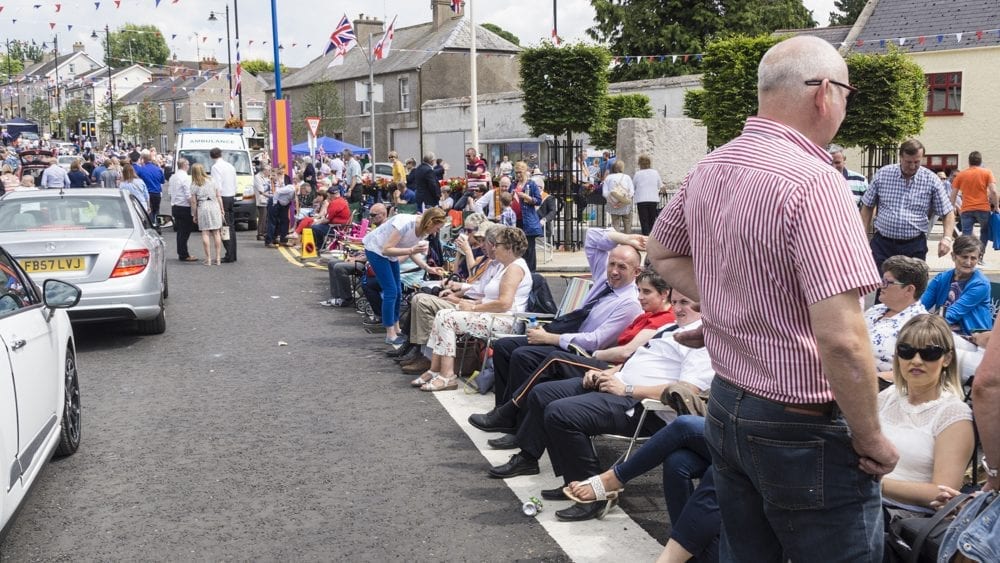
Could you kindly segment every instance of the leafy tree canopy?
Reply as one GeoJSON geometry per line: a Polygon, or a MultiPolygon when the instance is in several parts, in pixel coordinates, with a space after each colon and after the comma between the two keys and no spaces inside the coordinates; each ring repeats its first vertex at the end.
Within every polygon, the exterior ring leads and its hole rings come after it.
{"type": "Polygon", "coordinates": [[[293,142],[301,142],[306,140],[308,135],[308,128],[305,122],[305,117],[320,117],[321,121],[317,131],[317,136],[326,136],[333,137],[335,132],[344,128],[344,110],[335,86],[332,82],[314,83],[304,91],[301,97],[294,100],[290,104],[293,109],[292,126],[293,142]]]}
{"type": "Polygon", "coordinates": [[[50,126],[52,118],[52,110],[47,100],[42,97],[37,97],[32,100],[27,108],[27,117],[39,124],[40,132],[43,132],[45,126],[50,126]]]}
{"type": "Polygon", "coordinates": [[[8,46],[8,53],[11,58],[20,61],[31,61],[35,63],[41,62],[44,57],[45,52],[37,42],[24,40],[11,40],[8,46]]]}
{"type": "Polygon", "coordinates": [[[490,23],[485,23],[480,26],[516,45],[520,45],[520,41],[518,37],[512,33],[503,29],[497,25],[490,23]]]}
{"type": "Polygon", "coordinates": [[[607,68],[611,57],[605,48],[578,44],[566,44],[560,47],[545,42],[541,46],[526,49],[520,53],[520,66],[521,88],[524,94],[524,121],[529,125],[532,135],[537,136],[544,134],[561,135],[587,131],[604,116],[604,99],[607,89],[607,68]]]}
{"type": "Polygon", "coordinates": [[[651,118],[653,114],[648,96],[641,94],[618,95],[606,96],[604,101],[606,110],[602,119],[593,125],[589,132],[591,144],[596,148],[615,149],[617,144],[617,124],[620,119],[629,118],[651,118]]]}
{"type": "Polygon", "coordinates": [[[77,131],[79,122],[90,118],[93,114],[93,106],[79,98],[75,98],[65,103],[62,108],[62,116],[66,131],[70,132],[77,131]]]}
{"type": "MultiPolygon", "coordinates": [[[[740,34],[752,36],[770,33],[778,29],[815,27],[816,23],[802,4],[802,0],[773,0],[769,2],[750,0],[591,0],[596,14],[594,26],[587,30],[588,35],[595,40],[609,45],[614,56],[650,56],[703,53],[711,40],[733,34],[740,34]]],[[[612,72],[612,81],[630,80],[697,73],[702,71],[695,58],[673,60],[669,58],[661,60],[657,57],[651,61],[647,59],[632,64],[618,65],[612,72]]]]}
{"type": "MultiPolygon", "coordinates": [[[[269,73],[274,72],[274,65],[273,61],[258,59],[251,59],[242,62],[241,65],[244,71],[255,76],[259,75],[261,73],[269,73]]],[[[282,73],[287,72],[287,68],[283,63],[281,66],[282,73]]]]}
{"type": "Polygon", "coordinates": [[[102,42],[106,55],[110,60],[110,66],[116,67],[131,63],[162,65],[167,61],[170,51],[163,36],[155,25],[138,25],[129,23],[110,33],[110,50],[108,46],[108,37],[103,38],[102,42]]]}
{"type": "Polygon", "coordinates": [[[867,0],[836,0],[834,4],[838,11],[829,13],[830,26],[841,25],[853,25],[867,3],[867,0]]]}

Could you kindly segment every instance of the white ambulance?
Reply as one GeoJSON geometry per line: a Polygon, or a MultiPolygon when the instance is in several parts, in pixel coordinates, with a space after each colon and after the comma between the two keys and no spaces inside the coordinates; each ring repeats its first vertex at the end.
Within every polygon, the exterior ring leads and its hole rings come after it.
{"type": "Polygon", "coordinates": [[[178,134],[174,163],[180,158],[186,158],[192,166],[197,163],[202,164],[207,172],[211,173],[212,161],[209,155],[211,149],[216,147],[222,150],[222,158],[234,166],[237,174],[237,195],[234,206],[234,215],[236,223],[245,222],[249,230],[255,230],[257,226],[257,217],[255,199],[253,189],[253,178],[254,172],[250,152],[241,129],[181,128],[178,134]]]}

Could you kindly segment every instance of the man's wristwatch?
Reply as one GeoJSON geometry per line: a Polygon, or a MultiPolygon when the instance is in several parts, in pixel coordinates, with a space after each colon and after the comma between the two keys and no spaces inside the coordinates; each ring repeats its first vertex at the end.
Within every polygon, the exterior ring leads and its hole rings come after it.
{"type": "Polygon", "coordinates": [[[998,468],[992,468],[988,465],[987,460],[984,454],[981,459],[981,465],[984,471],[989,478],[998,478],[998,468]]]}
{"type": "MultiPolygon", "coordinates": [[[[626,398],[633,398],[634,386],[629,384],[626,384],[624,393],[626,398]]],[[[985,462],[985,456],[984,458],[984,464],[985,462]]],[[[994,470],[994,475],[992,476],[995,476],[995,472],[994,470]]]]}

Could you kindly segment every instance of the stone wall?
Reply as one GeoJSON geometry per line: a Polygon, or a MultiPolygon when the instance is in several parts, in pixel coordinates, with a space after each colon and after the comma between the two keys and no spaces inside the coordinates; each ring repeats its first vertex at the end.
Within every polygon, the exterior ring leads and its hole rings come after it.
{"type": "Polygon", "coordinates": [[[687,118],[658,118],[646,119],[631,118],[620,120],[618,124],[617,157],[625,163],[625,173],[632,175],[638,170],[637,157],[645,153],[651,158],[653,168],[657,169],[669,189],[677,189],[690,169],[708,152],[707,137],[707,129],[697,121],[687,118]]]}

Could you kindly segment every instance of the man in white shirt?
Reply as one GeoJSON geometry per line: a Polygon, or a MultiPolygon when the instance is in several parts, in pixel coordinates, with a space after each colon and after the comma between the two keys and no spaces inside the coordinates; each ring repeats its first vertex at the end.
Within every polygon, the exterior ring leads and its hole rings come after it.
{"type": "MultiPolygon", "coordinates": [[[[547,448],[555,474],[562,476],[565,483],[584,480],[601,472],[600,463],[591,445],[590,437],[599,434],[633,435],[641,413],[638,409],[642,399],[658,398],[671,383],[689,384],[696,393],[708,389],[715,374],[706,348],[690,348],[679,343],[673,336],[678,332],[692,330],[701,326],[701,318],[692,301],[674,289],[671,298],[678,324],[664,326],[622,365],[602,370],[589,370],[583,377],[542,383],[534,387],[528,395],[516,437],[520,452],[513,455],[508,463],[494,467],[488,473],[493,478],[539,474],[537,461],[547,448]]],[[[596,517],[604,507],[606,500],[588,504],[577,504],[556,513],[561,520],[584,520],[596,517]]],[[[650,435],[677,416],[675,412],[665,411],[646,417],[642,434],[650,435]]],[[[560,487],[542,492],[547,499],[560,498],[560,487]]]]}
{"type": "Polygon", "coordinates": [[[168,189],[171,206],[171,214],[174,220],[174,229],[176,233],[176,245],[179,260],[183,262],[197,262],[198,258],[191,256],[188,250],[188,241],[191,233],[194,229],[190,200],[191,194],[191,178],[188,173],[189,163],[186,158],[180,158],[177,162],[177,170],[172,174],[168,184],[168,189]]]}
{"type": "Polygon", "coordinates": [[[233,210],[237,188],[237,177],[235,168],[229,163],[222,159],[222,150],[216,147],[211,149],[209,154],[213,161],[210,175],[217,184],[224,209],[225,228],[229,228],[230,234],[229,239],[223,241],[225,252],[222,262],[226,263],[237,262],[237,249],[233,210]]]}
{"type": "Polygon", "coordinates": [[[332,160],[330,164],[330,167],[333,173],[339,178],[343,178],[344,173],[345,169],[345,165],[344,161],[338,153],[332,160]]]}
{"type": "Polygon", "coordinates": [[[48,167],[43,172],[39,187],[40,189],[59,188],[70,188],[70,183],[67,171],[58,164],[57,159],[52,158],[48,167]]]}

